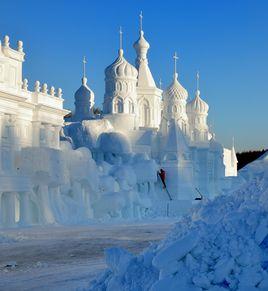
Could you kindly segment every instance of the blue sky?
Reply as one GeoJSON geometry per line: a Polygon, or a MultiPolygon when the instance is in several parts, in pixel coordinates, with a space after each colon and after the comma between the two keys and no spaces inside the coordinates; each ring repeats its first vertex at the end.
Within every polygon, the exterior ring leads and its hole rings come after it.
{"type": "Polygon", "coordinates": [[[101,105],[104,93],[104,69],[117,57],[119,25],[123,27],[123,45],[126,59],[134,64],[135,54],[132,46],[138,35],[138,15],[142,9],[144,17],[143,24],[145,35],[151,46],[149,53],[150,67],[157,83],[161,77],[164,88],[170,83],[173,71],[173,61],[172,56],[176,50],[179,56],[178,68],[180,80],[189,93],[190,98],[194,97],[196,71],[200,70],[200,82],[201,96],[210,104],[209,120],[216,134],[217,139],[226,146],[231,146],[232,136],[235,136],[237,150],[268,148],[268,21],[268,1],[226,0],[204,0],[126,1],[89,1],[81,0],[71,1],[55,0],[37,1],[24,0],[2,1],[1,0],[0,33],[1,39],[6,34],[10,35],[11,45],[15,46],[18,39],[23,40],[26,54],[26,61],[24,65],[24,77],[28,77],[31,88],[36,80],[63,88],[66,108],[73,109],[73,93],[81,85],[82,59],[85,54],[88,60],[87,73],[89,85],[95,93],[97,105],[101,105]]]}

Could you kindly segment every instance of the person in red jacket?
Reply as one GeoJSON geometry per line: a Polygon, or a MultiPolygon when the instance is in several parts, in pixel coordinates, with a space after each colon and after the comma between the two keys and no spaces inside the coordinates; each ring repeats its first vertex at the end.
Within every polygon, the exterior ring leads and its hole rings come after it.
{"type": "Polygon", "coordinates": [[[159,172],[158,170],[158,174],[163,184],[163,187],[165,190],[166,186],[165,180],[166,178],[166,172],[161,168],[159,172]]]}

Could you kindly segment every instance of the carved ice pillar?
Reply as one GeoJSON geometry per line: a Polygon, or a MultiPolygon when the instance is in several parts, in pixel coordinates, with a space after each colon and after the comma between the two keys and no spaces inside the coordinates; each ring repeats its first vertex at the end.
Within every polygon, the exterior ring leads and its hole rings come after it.
{"type": "Polygon", "coordinates": [[[3,194],[7,196],[5,196],[5,205],[3,205],[5,208],[5,212],[4,210],[5,216],[3,220],[4,220],[4,224],[7,226],[13,226],[16,224],[15,217],[15,208],[16,192],[6,192],[8,193],[3,194]]]}
{"type": "Polygon", "coordinates": [[[53,142],[55,148],[58,149],[60,148],[60,132],[62,127],[60,126],[54,126],[54,129],[53,142]]]}
{"type": "Polygon", "coordinates": [[[35,147],[39,147],[40,145],[40,132],[41,122],[37,121],[32,121],[32,145],[35,147]]]}
{"type": "Polygon", "coordinates": [[[20,201],[20,212],[19,223],[22,225],[26,225],[30,224],[31,220],[30,211],[30,200],[29,193],[25,192],[21,192],[19,193],[20,201]]]}
{"type": "Polygon", "coordinates": [[[39,193],[40,203],[43,221],[45,223],[53,223],[55,222],[55,218],[54,217],[50,199],[49,194],[48,186],[46,185],[39,185],[39,193]]]}
{"type": "Polygon", "coordinates": [[[50,124],[44,124],[44,126],[45,132],[44,130],[45,145],[46,147],[50,147],[51,145],[51,129],[52,125],[50,124]]]}

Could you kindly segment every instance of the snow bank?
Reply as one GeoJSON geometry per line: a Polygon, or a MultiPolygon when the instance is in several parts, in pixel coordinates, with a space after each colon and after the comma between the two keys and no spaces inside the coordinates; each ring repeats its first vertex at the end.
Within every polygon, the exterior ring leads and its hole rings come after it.
{"type": "Polygon", "coordinates": [[[130,291],[134,290],[167,291],[179,290],[196,291],[207,290],[212,291],[237,290],[241,291],[258,290],[268,290],[268,154],[244,169],[242,174],[249,179],[239,190],[235,190],[232,194],[220,196],[212,201],[204,200],[187,215],[182,218],[165,240],[157,245],[153,245],[140,255],[135,256],[123,250],[115,250],[107,251],[106,256],[109,269],[97,280],[93,281],[90,290],[120,290],[130,291]]]}

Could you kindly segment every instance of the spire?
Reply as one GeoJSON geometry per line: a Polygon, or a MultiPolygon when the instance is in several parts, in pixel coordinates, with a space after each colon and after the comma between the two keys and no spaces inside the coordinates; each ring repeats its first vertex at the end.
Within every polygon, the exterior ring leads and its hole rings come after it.
{"type": "Polygon", "coordinates": [[[197,71],[196,76],[196,91],[199,91],[199,80],[200,76],[199,75],[199,71],[197,71]]]}
{"type": "Polygon", "coordinates": [[[87,84],[86,71],[86,66],[87,60],[86,62],[86,58],[84,55],[83,60],[83,71],[82,84],[85,86],[87,84]]]}
{"type": "Polygon", "coordinates": [[[123,54],[123,48],[122,50],[123,42],[123,33],[122,28],[120,25],[119,32],[119,55],[122,56],[123,54]]]}
{"type": "Polygon", "coordinates": [[[177,79],[178,78],[177,67],[177,61],[178,59],[177,52],[175,52],[173,57],[174,61],[174,79],[177,79]]]}
{"type": "Polygon", "coordinates": [[[143,15],[141,10],[139,17],[140,23],[140,32],[144,30],[142,29],[143,27],[142,28],[143,22],[143,15]]]}

